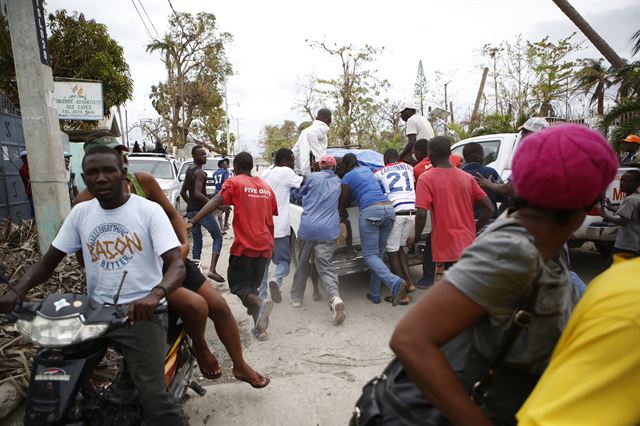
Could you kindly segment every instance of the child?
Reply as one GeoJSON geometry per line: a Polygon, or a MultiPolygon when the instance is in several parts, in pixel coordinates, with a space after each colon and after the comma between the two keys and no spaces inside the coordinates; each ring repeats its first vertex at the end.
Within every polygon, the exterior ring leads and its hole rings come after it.
{"type": "Polygon", "coordinates": [[[617,234],[612,254],[619,253],[625,253],[626,257],[633,257],[640,256],[640,195],[639,191],[640,185],[640,171],[636,170],[630,170],[623,174],[620,180],[620,190],[625,193],[625,197],[617,210],[611,205],[610,200],[606,199],[604,208],[601,210],[602,216],[606,221],[620,225],[617,234]],[[614,215],[609,214],[606,210],[615,211],[614,215]]]}

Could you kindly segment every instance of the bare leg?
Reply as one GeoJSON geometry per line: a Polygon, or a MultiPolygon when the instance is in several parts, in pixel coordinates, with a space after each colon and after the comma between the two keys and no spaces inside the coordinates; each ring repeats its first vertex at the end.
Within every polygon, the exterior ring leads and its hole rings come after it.
{"type": "Polygon", "coordinates": [[[198,291],[198,294],[203,297],[207,304],[209,317],[213,322],[218,336],[225,347],[233,363],[233,372],[234,376],[245,378],[255,385],[262,385],[269,380],[256,372],[247,364],[243,357],[239,331],[234,318],[224,298],[219,294],[217,290],[206,283],[204,283],[198,291]]]}
{"type": "Polygon", "coordinates": [[[210,278],[216,281],[217,282],[223,282],[225,281],[223,277],[219,274],[216,272],[217,262],[218,264],[219,254],[217,253],[212,253],[210,266],[209,267],[209,271],[207,275],[210,278]]]}
{"type": "Polygon", "coordinates": [[[180,287],[171,293],[167,298],[171,309],[175,311],[183,320],[185,330],[191,338],[193,352],[202,373],[206,378],[213,379],[220,377],[221,371],[218,361],[207,345],[204,334],[205,332],[208,313],[208,308],[207,303],[204,298],[186,288],[180,287]]]}
{"type": "Polygon", "coordinates": [[[405,280],[407,285],[406,287],[407,291],[411,292],[416,290],[415,282],[412,277],[409,268],[407,255],[403,247],[400,247],[398,254],[399,262],[401,266],[402,273],[401,275],[405,280]]]}

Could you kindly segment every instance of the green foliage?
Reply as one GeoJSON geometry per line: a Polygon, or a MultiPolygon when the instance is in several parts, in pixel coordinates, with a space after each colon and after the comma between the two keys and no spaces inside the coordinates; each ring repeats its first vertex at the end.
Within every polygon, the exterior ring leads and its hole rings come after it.
{"type": "Polygon", "coordinates": [[[550,41],[548,36],[537,42],[527,42],[528,50],[528,56],[535,78],[535,82],[532,88],[540,116],[551,116],[556,115],[551,102],[560,100],[568,94],[570,90],[569,81],[573,74],[576,66],[576,61],[567,60],[567,56],[582,49],[581,45],[572,41],[575,33],[568,37],[563,38],[554,43],[550,41]]]}
{"type": "Polygon", "coordinates": [[[294,121],[286,120],[280,125],[265,125],[262,130],[259,139],[259,143],[263,150],[262,159],[271,164],[271,155],[281,148],[292,148],[296,142],[300,132],[299,128],[294,121]]]}
{"type": "Polygon", "coordinates": [[[640,133],[640,98],[635,97],[631,98],[625,98],[620,101],[604,115],[598,123],[599,130],[604,134],[609,134],[609,139],[613,146],[617,149],[621,140],[630,134],[636,134],[640,133]]]}
{"type": "Polygon", "coordinates": [[[513,117],[509,114],[494,113],[482,117],[480,126],[475,128],[470,132],[473,137],[487,134],[510,133],[516,132],[517,130],[513,123],[513,117]]]}
{"type": "Polygon", "coordinates": [[[424,72],[422,60],[419,60],[418,68],[415,85],[414,86],[414,95],[417,101],[420,108],[420,114],[424,116],[424,108],[428,91],[429,90],[427,80],[424,72]]]}
{"type": "MultiPolygon", "coordinates": [[[[129,67],[125,60],[123,49],[109,34],[106,25],[85,18],[83,14],[76,12],[69,14],[63,9],[49,15],[49,35],[48,44],[52,62],[52,72],[54,77],[95,80],[102,81],[103,89],[104,111],[107,115],[111,107],[121,105],[131,98],[133,93],[133,81],[130,75],[129,67]]],[[[0,18],[0,89],[18,105],[18,99],[8,27],[5,18],[0,18]]],[[[73,122],[72,127],[88,126],[87,122],[73,122]]]]}
{"type": "Polygon", "coordinates": [[[348,146],[352,145],[354,136],[358,144],[364,145],[369,143],[377,132],[374,117],[378,108],[379,100],[382,91],[387,89],[389,84],[386,80],[377,78],[375,71],[370,68],[378,54],[382,53],[383,49],[367,45],[359,47],[350,44],[342,46],[335,44],[330,46],[324,42],[311,41],[310,46],[321,50],[340,62],[340,74],[335,78],[317,80],[320,86],[319,93],[330,99],[334,103],[333,122],[330,130],[329,137],[333,144],[348,146]]]}
{"type": "Polygon", "coordinates": [[[615,71],[614,82],[619,85],[618,92],[618,99],[630,97],[635,97],[640,96],[640,61],[634,61],[615,71]]]}
{"type": "Polygon", "coordinates": [[[597,114],[601,116],[604,112],[604,106],[605,92],[613,83],[612,72],[603,66],[603,59],[596,60],[594,59],[584,59],[578,62],[581,66],[575,74],[574,81],[579,91],[585,94],[591,94],[590,105],[597,104],[597,114]]]}
{"type": "Polygon", "coordinates": [[[224,80],[232,71],[231,66],[226,56],[225,46],[231,39],[231,34],[218,32],[215,15],[204,12],[193,15],[189,13],[180,13],[169,18],[169,30],[161,40],[155,40],[147,46],[147,52],[159,52],[167,70],[167,80],[151,87],[151,96],[152,104],[160,116],[169,123],[169,142],[179,147],[184,146],[191,134],[212,146],[220,153],[227,153],[226,140],[220,137],[226,130],[226,122],[223,108],[224,80]]]}

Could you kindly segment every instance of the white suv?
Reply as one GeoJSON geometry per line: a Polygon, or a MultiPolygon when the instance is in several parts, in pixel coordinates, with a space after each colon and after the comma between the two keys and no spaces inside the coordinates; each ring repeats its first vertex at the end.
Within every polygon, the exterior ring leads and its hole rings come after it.
{"type": "Polygon", "coordinates": [[[128,162],[128,172],[146,172],[151,174],[156,180],[164,193],[178,211],[180,211],[180,195],[181,183],[178,179],[178,171],[179,165],[176,159],[166,154],[154,153],[132,153],[127,156],[128,162]]]}

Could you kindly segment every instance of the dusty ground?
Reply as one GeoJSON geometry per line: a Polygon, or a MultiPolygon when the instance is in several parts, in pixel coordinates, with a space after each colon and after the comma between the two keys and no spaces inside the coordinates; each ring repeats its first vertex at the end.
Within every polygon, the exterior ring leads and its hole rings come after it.
{"type": "MultiPolygon", "coordinates": [[[[191,425],[217,424],[252,425],[344,425],[348,423],[354,403],[360,394],[362,386],[373,376],[380,373],[393,355],[387,344],[394,327],[408,307],[393,307],[386,302],[374,306],[364,297],[368,287],[368,273],[343,277],[340,282],[341,294],[347,308],[347,319],[342,326],[333,326],[325,293],[321,302],[312,301],[310,280],[302,309],[295,309],[290,306],[289,292],[293,271],[286,280],[283,302],[275,305],[271,318],[269,341],[259,342],[250,335],[252,323],[237,298],[229,293],[226,284],[217,285],[231,307],[240,328],[246,358],[254,368],[271,378],[271,383],[266,389],[256,390],[232,378],[230,361],[212,327],[208,327],[207,338],[220,360],[224,370],[224,376],[215,382],[201,380],[208,390],[205,397],[192,396],[185,406],[191,425]]],[[[599,255],[586,247],[572,251],[573,268],[587,282],[603,269],[604,262],[599,255]]],[[[223,255],[217,271],[226,271],[226,259],[232,234],[231,230],[224,240],[223,255]]],[[[211,242],[205,235],[205,250],[210,250],[211,242]]],[[[428,290],[418,290],[413,296],[417,299],[428,290]]],[[[421,272],[420,267],[413,267],[416,279],[421,272]]],[[[209,252],[205,252],[202,259],[208,259],[209,252]]]]}

